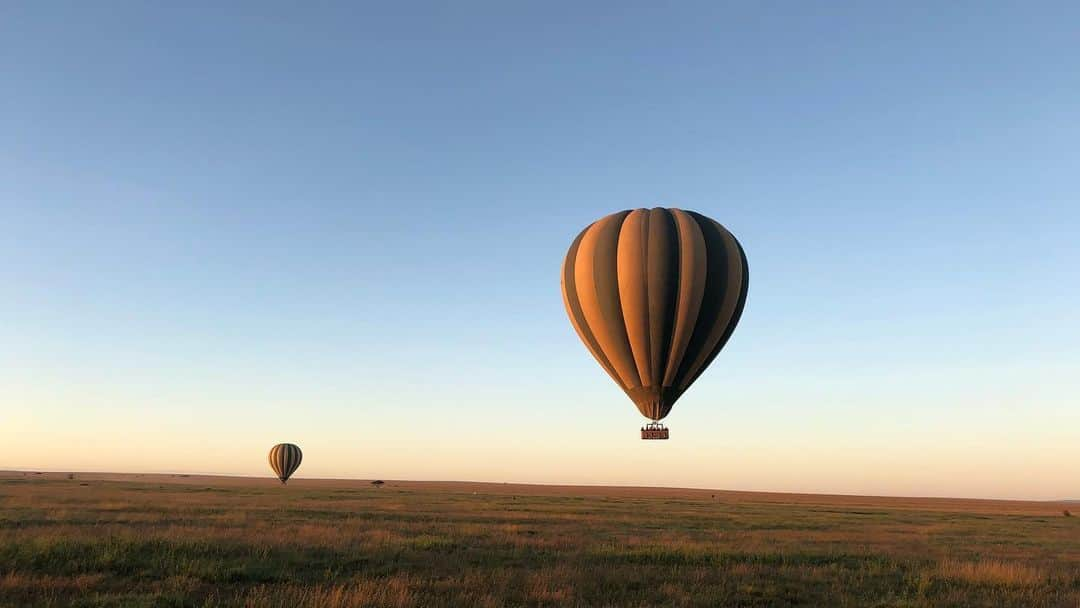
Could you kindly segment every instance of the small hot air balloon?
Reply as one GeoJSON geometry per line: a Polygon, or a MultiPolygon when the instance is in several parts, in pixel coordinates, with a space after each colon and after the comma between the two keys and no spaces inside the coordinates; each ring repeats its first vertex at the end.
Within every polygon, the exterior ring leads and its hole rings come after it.
{"type": "Polygon", "coordinates": [[[620,211],[602,218],[585,228],[574,240],[564,260],[561,280],[564,303],[574,328],[593,356],[651,422],[641,429],[643,439],[668,439],[668,430],[659,422],[724,347],[740,318],[746,300],[748,285],[748,264],[741,246],[732,234],[716,221],[694,212],[677,209],[655,208],[620,211]]]}
{"type": "Polygon", "coordinates": [[[286,443],[276,444],[270,451],[269,456],[269,462],[271,467],[283,485],[298,468],[302,460],[302,453],[299,447],[294,444],[286,443]]]}

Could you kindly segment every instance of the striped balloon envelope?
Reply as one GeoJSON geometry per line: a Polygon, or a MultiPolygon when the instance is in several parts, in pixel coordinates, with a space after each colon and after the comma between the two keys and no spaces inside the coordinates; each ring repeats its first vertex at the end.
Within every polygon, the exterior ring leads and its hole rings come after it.
{"type": "MultiPolygon", "coordinates": [[[[694,212],[677,209],[656,208],[620,211],[602,218],[585,228],[572,243],[563,262],[561,283],[565,307],[575,330],[595,359],[631,399],[643,415],[655,423],[668,415],[674,404],[710,364],[729,339],[742,314],[748,291],[748,265],[743,249],[734,236],[718,222],[694,212]]],[[[668,438],[654,433],[661,425],[653,424],[642,430],[642,438],[668,438]]]]}
{"type": "Polygon", "coordinates": [[[276,444],[270,451],[269,456],[269,462],[271,467],[281,482],[285,484],[287,481],[298,468],[302,460],[302,453],[299,447],[293,444],[288,443],[276,444]]]}

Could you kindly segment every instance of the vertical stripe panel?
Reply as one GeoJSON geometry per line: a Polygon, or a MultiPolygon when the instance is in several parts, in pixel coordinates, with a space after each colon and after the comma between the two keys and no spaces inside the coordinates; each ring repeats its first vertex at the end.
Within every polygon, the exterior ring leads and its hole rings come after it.
{"type": "Polygon", "coordinates": [[[706,283],[706,262],[707,256],[706,245],[700,228],[691,216],[682,210],[672,209],[671,212],[677,228],[679,259],[679,284],[672,341],[667,357],[663,387],[678,386],[678,372],[682,363],[694,332],[700,311],[706,283]]]}
{"type": "Polygon", "coordinates": [[[706,287],[699,318],[684,361],[681,365],[676,387],[683,392],[703,369],[713,350],[727,331],[740,297],[743,279],[742,275],[743,261],[741,249],[731,234],[719,224],[701,215],[692,213],[700,228],[707,244],[708,253],[706,287]]]}
{"type": "Polygon", "coordinates": [[[605,354],[626,389],[640,386],[640,381],[628,341],[619,298],[617,279],[617,246],[620,227],[628,212],[620,212],[599,220],[585,233],[580,245],[574,271],[580,305],[587,324],[597,341],[601,351],[605,354]]]}
{"type": "Polygon", "coordinates": [[[617,278],[619,299],[628,343],[641,385],[648,386],[653,385],[653,374],[651,362],[651,341],[648,279],[647,275],[649,214],[646,210],[639,209],[631,212],[624,221],[619,232],[617,247],[617,278]]]}
{"type": "Polygon", "coordinates": [[[588,227],[578,235],[564,259],[562,270],[562,286],[564,302],[568,315],[575,330],[590,352],[603,368],[621,388],[625,390],[625,386],[599,345],[582,312],[578,292],[574,271],[581,241],[589,228],[588,227]]]}

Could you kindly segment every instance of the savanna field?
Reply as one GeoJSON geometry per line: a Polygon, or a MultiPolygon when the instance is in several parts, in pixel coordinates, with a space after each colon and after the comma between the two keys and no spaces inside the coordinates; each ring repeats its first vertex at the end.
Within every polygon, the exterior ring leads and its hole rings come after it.
{"type": "Polygon", "coordinates": [[[294,480],[284,488],[271,479],[36,473],[0,473],[0,606],[192,606],[309,607],[380,606],[880,606],[1080,607],[1080,516],[1064,517],[1063,510],[1080,506],[1061,503],[878,498],[743,493],[696,490],[403,482],[390,481],[378,488],[362,481],[294,480]]]}

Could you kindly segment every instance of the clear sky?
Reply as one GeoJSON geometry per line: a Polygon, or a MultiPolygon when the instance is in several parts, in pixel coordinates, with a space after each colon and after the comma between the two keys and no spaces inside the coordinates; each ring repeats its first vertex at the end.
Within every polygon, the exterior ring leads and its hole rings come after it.
{"type": "Polygon", "coordinates": [[[291,440],[306,452],[299,476],[644,484],[822,492],[1041,498],[1080,497],[1080,5],[1074,2],[846,2],[379,3],[8,2],[0,6],[0,468],[265,474],[269,446],[291,440]],[[743,243],[751,267],[750,293],[742,322],[725,350],[668,417],[671,442],[641,442],[637,410],[590,357],[565,318],[559,287],[559,265],[575,233],[596,218],[619,209],[658,205],[695,209],[724,223],[743,243]]]}

